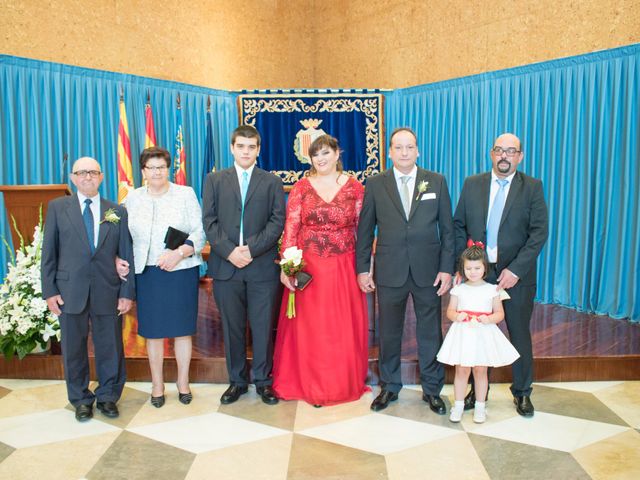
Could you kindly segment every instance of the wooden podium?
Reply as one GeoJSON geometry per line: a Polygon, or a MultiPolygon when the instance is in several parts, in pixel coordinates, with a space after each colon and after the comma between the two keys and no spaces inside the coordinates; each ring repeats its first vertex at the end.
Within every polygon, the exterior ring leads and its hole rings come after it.
{"type": "Polygon", "coordinates": [[[14,249],[19,247],[20,241],[17,233],[14,228],[11,216],[15,218],[16,224],[26,243],[30,243],[33,239],[34,228],[38,224],[40,208],[42,204],[42,214],[44,219],[46,214],[48,203],[51,200],[58,197],[72,194],[67,184],[49,184],[47,185],[22,185],[0,186],[0,190],[4,195],[4,199],[7,216],[10,227],[14,249]]]}

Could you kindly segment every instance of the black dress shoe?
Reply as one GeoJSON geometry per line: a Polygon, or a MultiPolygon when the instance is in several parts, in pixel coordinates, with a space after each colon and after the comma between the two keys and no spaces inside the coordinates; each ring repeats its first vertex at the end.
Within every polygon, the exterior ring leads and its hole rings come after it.
{"type": "Polygon", "coordinates": [[[115,403],[111,401],[106,401],[104,402],[97,402],[96,405],[97,409],[104,415],[110,418],[117,418],[119,415],[119,411],[115,403]]]}
{"type": "Polygon", "coordinates": [[[442,415],[446,415],[446,407],[443,401],[439,395],[431,395],[423,394],[423,401],[428,403],[431,410],[437,414],[442,415]]]}
{"type": "Polygon", "coordinates": [[[464,409],[465,411],[474,409],[476,400],[475,396],[475,392],[473,388],[474,387],[472,387],[468,394],[465,396],[464,401],[464,409]]]}
{"type": "Polygon", "coordinates": [[[89,420],[93,417],[93,412],[92,405],[82,404],[76,407],[75,416],[76,420],[80,422],[85,422],[89,420]]]}
{"type": "Polygon", "coordinates": [[[375,411],[379,411],[385,409],[391,401],[394,401],[398,399],[398,394],[390,391],[383,389],[380,393],[374,400],[371,405],[371,410],[375,411]]]}
{"type": "Polygon", "coordinates": [[[524,417],[532,417],[534,414],[534,407],[531,401],[529,396],[518,396],[514,398],[514,404],[516,405],[516,409],[518,414],[524,417]]]}
{"type": "Polygon", "coordinates": [[[157,408],[161,408],[165,403],[165,397],[166,396],[162,395],[157,397],[151,396],[150,401],[150,402],[153,406],[157,408]]]}
{"type": "Polygon", "coordinates": [[[268,386],[256,387],[257,394],[261,396],[263,403],[270,405],[276,405],[279,401],[275,394],[272,387],[270,385],[266,385],[268,386]]]}
{"type": "Polygon", "coordinates": [[[247,393],[248,389],[246,385],[244,386],[232,385],[223,393],[220,400],[222,404],[229,404],[233,403],[239,399],[240,395],[247,393]]]}

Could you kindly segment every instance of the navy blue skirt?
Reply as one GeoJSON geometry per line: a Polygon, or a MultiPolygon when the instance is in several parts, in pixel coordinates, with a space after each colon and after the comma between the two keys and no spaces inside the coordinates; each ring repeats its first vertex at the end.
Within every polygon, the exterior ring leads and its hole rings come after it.
{"type": "Polygon", "coordinates": [[[147,338],[169,338],[192,335],[196,333],[196,327],[198,308],[198,295],[199,267],[168,272],[154,266],[146,266],[142,273],[136,275],[136,293],[138,328],[138,335],[147,338]]]}

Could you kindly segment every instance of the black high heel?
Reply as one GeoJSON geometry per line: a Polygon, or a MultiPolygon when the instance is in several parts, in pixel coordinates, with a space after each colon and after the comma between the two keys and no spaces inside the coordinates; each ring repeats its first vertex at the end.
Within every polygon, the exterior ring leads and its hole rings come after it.
{"type": "Polygon", "coordinates": [[[150,401],[150,402],[153,406],[157,408],[161,408],[165,403],[165,398],[164,394],[162,395],[157,397],[151,396],[150,401]]]}
{"type": "Polygon", "coordinates": [[[193,396],[191,392],[185,393],[180,392],[177,383],[176,386],[178,390],[178,396],[179,400],[182,404],[186,405],[190,404],[193,399],[193,396]]]}

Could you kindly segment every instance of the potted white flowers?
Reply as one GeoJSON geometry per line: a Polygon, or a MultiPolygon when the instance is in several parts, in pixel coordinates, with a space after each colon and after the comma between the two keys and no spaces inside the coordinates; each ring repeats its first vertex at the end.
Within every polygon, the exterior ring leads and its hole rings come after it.
{"type": "Polygon", "coordinates": [[[0,289],[0,350],[9,360],[16,353],[20,359],[40,346],[43,350],[47,348],[50,338],[55,337],[59,339],[60,329],[58,318],[48,310],[46,301],[42,298],[40,266],[43,228],[41,214],[39,225],[35,227],[33,242],[29,245],[25,245],[22,235],[18,232],[20,240],[20,246],[14,258],[13,252],[3,237],[3,242],[9,251],[11,260],[8,266],[8,272],[0,289]]]}

